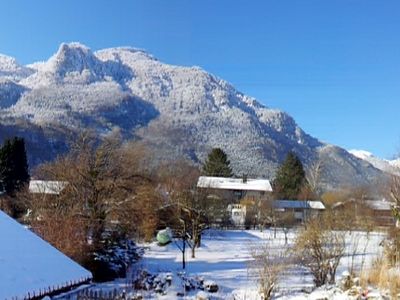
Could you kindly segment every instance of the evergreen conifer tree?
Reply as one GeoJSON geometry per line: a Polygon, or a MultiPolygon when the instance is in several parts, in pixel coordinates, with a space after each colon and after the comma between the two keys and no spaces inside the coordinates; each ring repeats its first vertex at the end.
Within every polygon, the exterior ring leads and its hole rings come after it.
{"type": "Polygon", "coordinates": [[[15,138],[6,140],[3,145],[0,149],[0,182],[1,180],[5,191],[8,195],[12,195],[18,190],[26,183],[29,181],[28,164],[27,159],[24,139],[16,137],[15,138]]]}
{"type": "Polygon", "coordinates": [[[287,156],[277,171],[275,179],[273,183],[275,196],[278,199],[297,199],[300,192],[303,186],[307,183],[304,169],[302,164],[300,160],[293,152],[289,152],[287,156]]]}
{"type": "Polygon", "coordinates": [[[228,159],[226,154],[222,149],[218,148],[213,148],[211,152],[210,152],[206,161],[203,166],[203,171],[204,175],[208,176],[221,177],[231,177],[234,175],[230,166],[230,162],[228,159]]]}

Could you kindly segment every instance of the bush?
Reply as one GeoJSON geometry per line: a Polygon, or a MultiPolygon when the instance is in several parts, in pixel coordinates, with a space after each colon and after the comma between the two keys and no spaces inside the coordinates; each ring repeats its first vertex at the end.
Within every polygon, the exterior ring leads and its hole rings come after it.
{"type": "Polygon", "coordinates": [[[117,241],[108,240],[104,242],[104,248],[94,253],[90,260],[87,261],[85,265],[92,273],[95,281],[103,282],[112,280],[116,278],[126,277],[128,267],[140,259],[143,254],[143,249],[139,247],[131,240],[122,239],[117,241]]]}
{"type": "Polygon", "coordinates": [[[297,236],[293,250],[295,255],[297,258],[299,263],[309,269],[314,278],[314,282],[317,287],[321,286],[327,283],[335,283],[336,270],[345,251],[345,233],[342,231],[338,231],[332,230],[332,226],[326,223],[327,219],[311,219],[306,225],[305,229],[297,236]]]}
{"type": "Polygon", "coordinates": [[[252,271],[257,279],[260,294],[262,295],[265,300],[272,298],[273,292],[277,289],[277,285],[278,279],[284,270],[286,266],[284,259],[284,254],[279,252],[273,250],[268,243],[267,244],[257,247],[251,249],[251,254],[254,261],[251,262],[249,266],[251,271],[252,271]]]}

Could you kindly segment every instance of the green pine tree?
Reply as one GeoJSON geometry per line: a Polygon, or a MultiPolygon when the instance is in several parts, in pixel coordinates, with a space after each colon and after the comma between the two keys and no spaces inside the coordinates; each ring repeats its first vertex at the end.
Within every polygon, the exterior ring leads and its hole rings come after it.
{"type": "Polygon", "coordinates": [[[293,153],[289,152],[287,156],[277,171],[275,179],[273,183],[275,196],[278,199],[297,199],[300,192],[302,188],[307,182],[304,169],[302,164],[299,158],[293,153]]]}
{"type": "Polygon", "coordinates": [[[8,195],[14,195],[15,191],[19,190],[21,187],[29,181],[28,165],[25,147],[25,143],[23,138],[14,137],[16,138],[6,140],[3,145],[0,149],[0,182],[1,180],[5,191],[8,195]]]}
{"type": "Polygon", "coordinates": [[[231,168],[230,166],[230,162],[228,159],[226,154],[222,149],[218,148],[213,148],[211,152],[210,152],[206,161],[203,166],[203,171],[204,175],[208,176],[221,177],[233,177],[233,173],[231,168]]]}

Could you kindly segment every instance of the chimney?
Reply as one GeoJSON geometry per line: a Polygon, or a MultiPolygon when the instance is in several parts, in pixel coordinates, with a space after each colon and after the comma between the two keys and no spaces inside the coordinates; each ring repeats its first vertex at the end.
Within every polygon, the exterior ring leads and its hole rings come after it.
{"type": "Polygon", "coordinates": [[[243,183],[247,183],[247,176],[248,175],[244,174],[242,176],[242,181],[243,183]]]}

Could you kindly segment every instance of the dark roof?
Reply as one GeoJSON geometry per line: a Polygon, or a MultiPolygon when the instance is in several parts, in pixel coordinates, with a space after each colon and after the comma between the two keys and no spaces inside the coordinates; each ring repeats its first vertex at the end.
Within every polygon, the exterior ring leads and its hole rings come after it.
{"type": "Polygon", "coordinates": [[[274,208],[281,209],[289,208],[296,209],[309,209],[324,210],[325,208],[324,204],[320,201],[300,200],[275,200],[273,203],[274,208]]]}

